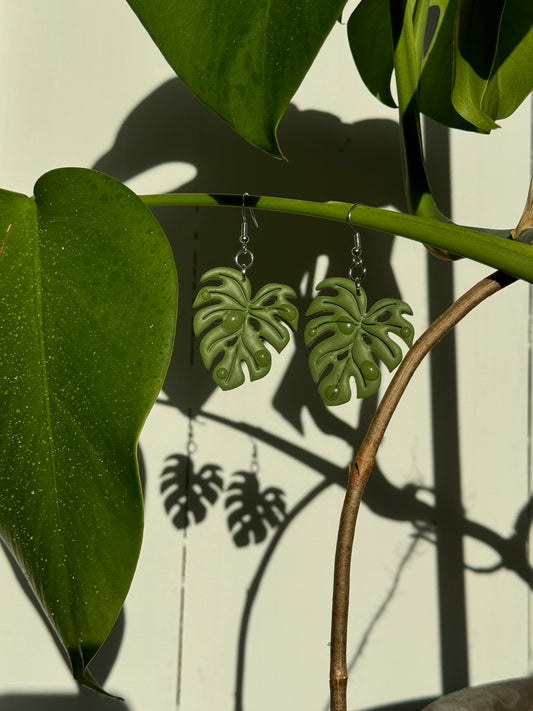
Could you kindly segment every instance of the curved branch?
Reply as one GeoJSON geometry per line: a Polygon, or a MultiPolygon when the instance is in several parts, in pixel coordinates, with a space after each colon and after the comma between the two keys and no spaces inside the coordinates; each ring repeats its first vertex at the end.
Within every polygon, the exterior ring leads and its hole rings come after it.
{"type": "Polygon", "coordinates": [[[340,520],[335,560],[331,639],[330,677],[331,711],[346,711],[347,666],[346,652],[351,558],[357,516],[365,487],[374,464],[377,451],[392,416],[400,399],[419,364],[430,351],[455,325],[480,303],[515,280],[507,274],[497,272],[478,283],[462,296],[439,317],[431,325],[416,342],[403,360],[382,399],[349,471],[347,490],[340,520]]]}
{"type": "MultiPolygon", "coordinates": [[[[414,484],[407,484],[400,488],[392,485],[374,463],[372,483],[378,484],[374,493],[366,489],[365,505],[376,515],[393,520],[411,522],[420,536],[422,530],[428,534],[438,522],[436,507],[417,499],[416,493],[421,488],[414,484]],[[390,501],[388,505],[382,505],[385,494],[390,501]]],[[[529,522],[528,513],[533,506],[531,501],[519,516],[514,533],[509,538],[505,538],[482,524],[464,517],[457,522],[462,535],[485,544],[500,556],[501,561],[500,566],[516,574],[529,585],[533,579],[533,568],[529,565],[525,544],[527,539],[529,522]]],[[[345,469],[291,442],[251,424],[241,421],[235,421],[205,410],[199,410],[198,415],[227,426],[243,433],[274,448],[298,462],[304,464],[318,473],[329,483],[345,488],[345,469]]],[[[429,542],[434,543],[428,535],[424,536],[429,542]]]]}

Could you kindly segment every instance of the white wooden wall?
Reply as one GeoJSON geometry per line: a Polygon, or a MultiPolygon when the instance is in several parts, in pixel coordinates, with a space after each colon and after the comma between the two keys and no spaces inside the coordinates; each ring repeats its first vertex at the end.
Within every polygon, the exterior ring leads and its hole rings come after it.
{"type": "MultiPolygon", "coordinates": [[[[353,402],[332,411],[333,431],[328,433],[323,411],[282,379],[294,356],[293,345],[276,362],[268,379],[231,393],[210,392],[208,378],[186,359],[161,396],[140,439],[145,468],[146,530],[141,559],[117,634],[99,667],[111,666],[106,686],[125,697],[128,711],[262,711],[293,708],[321,711],[327,706],[329,624],[333,551],[342,496],[338,482],[325,486],[291,521],[272,553],[256,591],[257,572],[273,541],[238,549],[228,533],[222,499],[201,524],[179,532],[165,513],[159,478],[169,455],[186,452],[190,407],[194,412],[195,466],[219,464],[227,485],[234,471],[249,469],[255,444],[261,485],[283,488],[289,514],[331,475],[345,471],[373,405],[353,402]],[[238,674],[238,644],[247,595],[254,595],[247,628],[244,664],[238,674]],[[327,463],[320,470],[288,450],[292,446],[327,463]],[[341,426],[357,430],[351,442],[343,438],[341,426]],[[234,423],[257,428],[253,437],[234,423]]],[[[521,282],[489,300],[456,329],[456,369],[437,357],[421,367],[394,418],[379,456],[375,483],[358,522],[349,646],[353,666],[349,683],[350,708],[360,710],[436,695],[466,680],[473,684],[528,673],[530,642],[527,583],[506,567],[482,574],[500,561],[493,548],[480,540],[490,534],[507,540],[528,501],[530,456],[529,287],[521,282]],[[439,602],[459,594],[457,581],[439,574],[434,530],[417,539],[414,522],[401,520],[412,484],[428,488],[417,499],[434,506],[434,478],[454,480],[453,459],[460,466],[462,503],[471,535],[461,538],[457,510],[439,539],[452,557],[463,552],[468,570],[464,574],[468,674],[462,661],[457,609],[444,619],[444,652],[439,618],[439,602]],[[438,402],[431,403],[432,380],[438,402]]],[[[342,25],[337,25],[297,95],[280,134],[290,163],[281,165],[245,146],[183,91],[161,56],[123,0],[1,0],[0,5],[0,186],[31,194],[35,180],[50,168],[70,165],[105,168],[142,193],[182,189],[273,194],[401,206],[393,112],[375,103],[355,74],[342,25]],[[167,133],[173,144],[165,151],[167,133]]],[[[491,138],[455,133],[450,139],[451,191],[447,191],[446,135],[430,129],[430,164],[441,196],[458,222],[505,228],[515,227],[522,210],[529,182],[531,113],[528,103],[491,138]]],[[[0,709],[101,709],[113,703],[89,693],[80,695],[41,619],[22,591],[6,559],[0,562],[0,709]]],[[[290,281],[304,292],[323,275],[349,266],[351,233],[348,227],[260,213],[253,280],[290,281]]],[[[490,270],[462,261],[452,267],[430,260],[422,246],[396,239],[387,265],[382,263],[391,243],[387,236],[363,233],[369,290],[376,299],[396,280],[399,294],[413,305],[416,331],[422,331],[438,301],[461,293],[490,270]]],[[[240,216],[235,210],[190,209],[157,212],[180,255],[182,352],[188,353],[192,270],[229,265],[236,250],[240,216]]],[[[510,552],[524,556],[519,541],[510,552]]]]}

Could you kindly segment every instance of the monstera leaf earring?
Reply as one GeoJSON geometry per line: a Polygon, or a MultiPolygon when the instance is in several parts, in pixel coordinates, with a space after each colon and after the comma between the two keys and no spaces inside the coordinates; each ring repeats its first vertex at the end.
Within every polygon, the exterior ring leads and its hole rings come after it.
{"type": "Polygon", "coordinates": [[[357,203],[349,211],[347,220],[354,233],[354,246],[352,250],[352,261],[347,278],[327,278],[316,287],[322,293],[314,299],[306,313],[310,318],[305,331],[305,343],[310,346],[309,365],[313,379],[318,385],[319,392],[325,404],[329,406],[344,404],[350,400],[352,394],[351,379],[355,381],[357,397],[362,398],[375,394],[380,386],[381,374],[376,359],[381,359],[391,372],[402,361],[402,350],[390,334],[397,336],[411,347],[414,335],[413,327],[402,314],[413,314],[411,309],[405,301],[389,298],[380,299],[368,310],[366,295],[361,285],[366,275],[366,269],[363,262],[360,238],[351,221],[351,214],[357,203]]]}
{"type": "MultiPolygon", "coordinates": [[[[200,352],[205,366],[209,369],[216,384],[223,390],[234,389],[245,382],[244,363],[247,368],[250,380],[255,381],[265,376],[271,369],[271,353],[266,344],[270,344],[279,354],[288,343],[291,337],[287,327],[296,332],[298,321],[298,310],[291,301],[297,298],[295,291],[287,285],[271,283],[264,286],[252,298],[252,287],[247,273],[254,263],[254,254],[250,251],[245,199],[250,196],[244,192],[242,200],[242,219],[240,239],[240,248],[235,257],[237,269],[222,267],[209,270],[201,276],[199,292],[192,307],[197,309],[193,323],[195,335],[201,337],[200,352]]],[[[258,227],[253,209],[249,208],[253,223],[258,227]]]]}

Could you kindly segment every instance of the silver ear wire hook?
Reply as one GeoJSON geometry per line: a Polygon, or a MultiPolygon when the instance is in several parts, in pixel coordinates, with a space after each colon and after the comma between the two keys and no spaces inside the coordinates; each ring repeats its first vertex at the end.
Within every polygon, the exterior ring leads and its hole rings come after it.
{"type": "MultiPolygon", "coordinates": [[[[242,246],[235,256],[235,262],[241,271],[243,282],[246,278],[246,271],[253,265],[254,259],[254,255],[248,248],[249,237],[248,232],[248,223],[246,215],[246,207],[245,203],[246,197],[250,197],[248,192],[244,192],[242,198],[242,206],[241,210],[242,218],[240,240],[242,246]],[[245,261],[247,258],[248,262],[245,261]]],[[[249,207],[250,214],[255,227],[258,228],[258,225],[253,208],[249,207]]]]}
{"type": "Polygon", "coordinates": [[[352,255],[352,263],[349,269],[349,278],[354,281],[357,290],[359,293],[362,282],[366,276],[367,270],[363,262],[361,242],[359,233],[351,222],[351,216],[353,209],[360,203],[354,203],[349,210],[347,217],[347,221],[352,229],[354,236],[354,246],[351,251],[352,255]],[[360,273],[356,273],[358,269],[360,273]]]}
{"type": "MultiPolygon", "coordinates": [[[[246,207],[245,202],[246,198],[250,196],[248,192],[244,192],[242,198],[242,220],[243,228],[246,224],[246,233],[247,231],[246,207]]],[[[253,222],[256,228],[258,228],[258,225],[253,208],[249,207],[250,214],[253,222]]]]}

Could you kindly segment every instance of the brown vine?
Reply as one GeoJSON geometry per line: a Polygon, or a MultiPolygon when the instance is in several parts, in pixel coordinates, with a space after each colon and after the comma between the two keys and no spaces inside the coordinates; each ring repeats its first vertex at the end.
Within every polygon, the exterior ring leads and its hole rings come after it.
{"type": "Polygon", "coordinates": [[[346,693],[348,677],[346,653],[350,584],[350,570],[356,521],[362,498],[379,447],[387,427],[399,401],[414,373],[424,358],[439,341],[461,320],[480,303],[517,279],[498,271],[480,281],[463,295],[435,320],[410,349],[395,374],[378,407],[349,471],[347,489],[340,519],[335,558],[331,634],[330,671],[330,711],[347,711],[346,693]]]}

